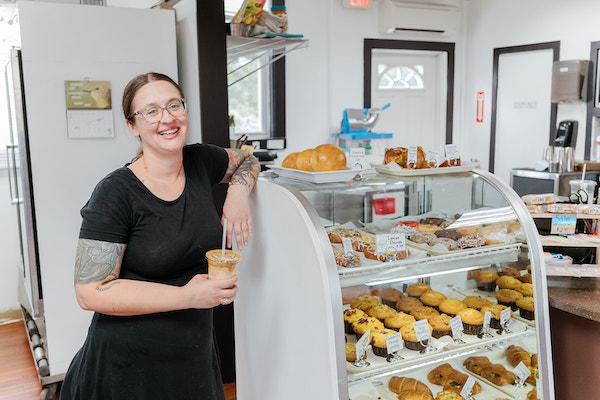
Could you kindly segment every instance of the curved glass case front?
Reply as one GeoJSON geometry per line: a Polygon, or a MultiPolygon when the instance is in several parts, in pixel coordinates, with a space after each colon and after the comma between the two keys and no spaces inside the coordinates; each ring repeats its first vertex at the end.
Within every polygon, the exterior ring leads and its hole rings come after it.
{"type": "Polygon", "coordinates": [[[336,263],[342,295],[347,355],[346,364],[350,398],[397,398],[399,377],[419,380],[434,396],[446,389],[462,392],[464,398],[483,399],[515,398],[528,399],[537,387],[538,398],[553,399],[553,391],[546,283],[540,241],[533,221],[517,195],[492,175],[483,171],[475,170],[467,172],[411,176],[378,175],[365,179],[317,184],[267,173],[263,178],[299,191],[315,209],[327,234],[336,263]],[[437,369],[446,371],[436,378],[437,369]],[[365,329],[369,330],[370,337],[363,336],[365,329]]]}

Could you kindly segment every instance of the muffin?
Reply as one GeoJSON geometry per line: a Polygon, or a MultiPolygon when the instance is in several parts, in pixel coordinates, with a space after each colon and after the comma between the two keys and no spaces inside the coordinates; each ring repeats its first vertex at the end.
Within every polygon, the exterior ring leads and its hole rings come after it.
{"type": "Polygon", "coordinates": [[[398,312],[396,310],[384,304],[378,304],[378,305],[368,308],[365,312],[370,316],[378,319],[382,321],[386,318],[394,315],[398,312]]]}
{"type": "Polygon", "coordinates": [[[397,314],[391,317],[386,318],[384,321],[385,328],[391,329],[397,331],[399,331],[404,325],[409,324],[416,322],[416,320],[413,316],[403,312],[398,312],[397,314]]]}
{"type": "MultiPolygon", "coordinates": [[[[356,344],[352,343],[347,343],[345,344],[346,356],[346,360],[349,362],[355,362],[357,358],[356,348],[356,344]]],[[[367,356],[366,357],[366,352],[364,352],[362,359],[365,360],[367,356]]]]}
{"type": "Polygon", "coordinates": [[[453,336],[451,327],[450,323],[451,317],[445,314],[440,314],[432,317],[428,321],[432,328],[432,336],[438,339],[444,336],[453,336]]]}
{"type": "Polygon", "coordinates": [[[379,320],[375,318],[367,316],[358,320],[353,323],[353,329],[356,336],[359,340],[363,334],[369,329],[371,333],[379,329],[384,329],[383,323],[379,320]]]}
{"type": "Polygon", "coordinates": [[[516,278],[511,276],[505,275],[501,276],[499,276],[499,277],[496,281],[496,285],[501,289],[511,289],[515,290],[520,287],[520,286],[522,282],[516,278]]]}
{"type": "Polygon", "coordinates": [[[413,309],[417,307],[423,306],[423,303],[418,299],[414,297],[406,297],[399,300],[396,305],[396,309],[403,312],[408,313],[413,309]]]}
{"type": "Polygon", "coordinates": [[[445,300],[440,303],[438,307],[441,313],[445,313],[452,317],[456,316],[459,311],[467,307],[463,302],[459,300],[454,298],[450,298],[445,300]]]}
{"type": "MultiPolygon", "coordinates": [[[[485,314],[485,312],[489,311],[491,312],[490,327],[496,329],[501,328],[501,313],[503,309],[509,308],[508,306],[499,304],[495,304],[488,306],[484,306],[480,311],[485,314]]],[[[511,314],[512,316],[512,309],[511,314]]]]}
{"type": "Polygon", "coordinates": [[[521,317],[528,320],[535,320],[535,314],[534,297],[521,297],[516,302],[521,317]]]}
{"type": "Polygon", "coordinates": [[[506,267],[499,270],[498,275],[501,276],[509,276],[513,277],[518,278],[521,276],[521,271],[514,267],[506,267]]]}
{"type": "Polygon", "coordinates": [[[524,295],[515,290],[509,289],[500,289],[496,292],[495,296],[499,304],[505,305],[511,307],[514,312],[519,308],[516,305],[516,301],[524,295]]]}
{"type": "Polygon", "coordinates": [[[417,307],[411,310],[410,314],[418,320],[428,319],[426,320],[428,320],[434,316],[439,315],[439,312],[435,309],[431,307],[423,306],[419,307],[417,307]]]}
{"type": "Polygon", "coordinates": [[[474,280],[476,281],[477,287],[480,290],[491,292],[495,291],[496,287],[496,281],[499,277],[496,273],[488,271],[478,271],[475,273],[474,280]]]}
{"type": "Polygon", "coordinates": [[[353,322],[357,321],[358,319],[366,317],[367,315],[365,312],[359,309],[354,309],[350,309],[344,310],[344,318],[345,332],[348,333],[354,333],[354,331],[352,327],[353,322]]]}
{"type": "Polygon", "coordinates": [[[490,300],[477,296],[467,296],[462,300],[465,305],[470,308],[475,308],[473,309],[481,310],[482,307],[489,305],[493,305],[493,304],[490,300]]]}
{"type": "Polygon", "coordinates": [[[533,295],[533,287],[531,283],[521,283],[521,284],[516,290],[520,292],[523,296],[528,297],[532,297],[533,295]]]}
{"type": "Polygon", "coordinates": [[[448,298],[440,292],[431,290],[421,295],[420,299],[424,306],[432,307],[439,311],[439,304],[448,298]]]}
{"type": "Polygon", "coordinates": [[[483,326],[484,318],[484,314],[477,310],[473,308],[466,308],[459,311],[457,315],[461,317],[465,334],[474,335],[478,335],[481,331],[483,326]]]}
{"type": "Polygon", "coordinates": [[[351,301],[350,306],[352,308],[356,308],[361,310],[364,311],[370,307],[374,306],[378,304],[379,304],[379,300],[375,297],[371,295],[361,295],[351,301]]]}
{"type": "Polygon", "coordinates": [[[375,330],[375,331],[371,333],[371,339],[370,341],[373,353],[378,356],[383,357],[388,357],[386,338],[399,332],[393,330],[384,328],[384,329],[375,330]]]}
{"type": "Polygon", "coordinates": [[[435,400],[466,400],[460,394],[450,390],[443,390],[436,395],[435,400]]]}
{"type": "MultiPolygon", "coordinates": [[[[403,339],[405,348],[411,350],[420,351],[425,347],[417,340],[416,332],[415,331],[414,324],[407,324],[402,327],[400,331],[403,339]]],[[[432,328],[430,324],[429,327],[430,335],[432,332],[432,328]]],[[[424,342],[424,344],[427,344],[428,340],[427,338],[424,342]]]]}
{"type": "Polygon", "coordinates": [[[528,273],[528,274],[523,275],[520,277],[519,278],[520,281],[524,283],[532,283],[532,275],[528,273]]]}
{"type": "Polygon", "coordinates": [[[409,285],[406,289],[406,294],[411,297],[415,297],[419,298],[422,295],[428,291],[432,290],[430,286],[430,285],[423,283],[416,283],[409,285]]]}
{"type": "Polygon", "coordinates": [[[395,308],[397,302],[401,299],[405,297],[403,293],[400,290],[392,288],[385,288],[381,289],[377,289],[371,293],[382,298],[382,303],[391,307],[395,308]]]}

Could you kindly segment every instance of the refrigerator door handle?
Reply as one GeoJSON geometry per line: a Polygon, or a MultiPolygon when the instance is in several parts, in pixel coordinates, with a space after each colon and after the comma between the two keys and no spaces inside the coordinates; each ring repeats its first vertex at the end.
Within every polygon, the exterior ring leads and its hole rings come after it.
{"type": "Polygon", "coordinates": [[[21,204],[23,202],[21,198],[18,197],[17,185],[16,166],[16,161],[13,150],[18,149],[18,145],[14,145],[6,145],[7,162],[8,166],[9,189],[11,201],[11,205],[21,204]],[[12,158],[12,163],[10,162],[12,158]]]}

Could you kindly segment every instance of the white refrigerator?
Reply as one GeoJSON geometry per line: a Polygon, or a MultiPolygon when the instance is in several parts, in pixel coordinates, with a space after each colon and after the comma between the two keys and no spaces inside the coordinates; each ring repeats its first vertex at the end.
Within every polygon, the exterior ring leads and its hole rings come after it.
{"type": "Polygon", "coordinates": [[[75,252],[81,218],[79,212],[89,197],[96,183],[111,171],[124,165],[135,155],[138,143],[126,127],[120,103],[124,87],[133,76],[150,71],[162,72],[177,80],[176,20],[174,11],[159,9],[134,9],[27,1],[17,2],[20,24],[21,48],[13,50],[5,75],[10,89],[9,96],[12,144],[8,147],[11,172],[11,200],[19,216],[22,257],[20,265],[20,303],[32,318],[28,324],[29,335],[39,331],[32,346],[42,385],[47,388],[62,380],[72,358],[84,341],[92,314],[80,309],[76,301],[73,282],[75,252]],[[110,108],[99,99],[87,109],[91,102],[73,100],[74,86],[97,81],[111,88],[104,100],[110,100],[110,108]]]}

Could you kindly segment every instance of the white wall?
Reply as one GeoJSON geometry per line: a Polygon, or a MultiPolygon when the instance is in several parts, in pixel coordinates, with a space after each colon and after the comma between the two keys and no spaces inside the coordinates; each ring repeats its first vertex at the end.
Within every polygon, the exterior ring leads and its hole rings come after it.
{"type": "MultiPolygon", "coordinates": [[[[466,153],[480,160],[483,168],[488,168],[491,109],[493,65],[493,48],[532,44],[553,41],[560,41],[560,60],[581,59],[589,59],[591,41],[600,41],[600,31],[596,17],[600,14],[600,2],[592,0],[573,0],[566,2],[558,0],[467,0],[468,10],[468,47],[466,53],[465,72],[468,79],[465,80],[465,101],[460,108],[463,112],[465,123],[465,134],[468,139],[464,144],[466,153]],[[476,123],[476,93],[482,90],[485,94],[483,123],[476,123]]],[[[559,104],[557,120],[574,119],[579,121],[578,138],[576,148],[576,159],[583,159],[585,141],[586,119],[586,104],[559,104]]],[[[533,149],[541,154],[542,149],[533,149]]]]}

